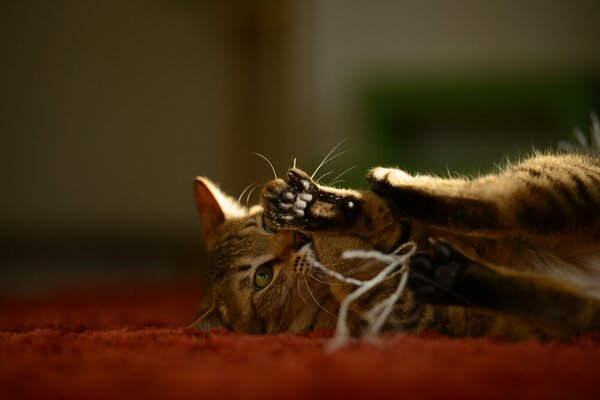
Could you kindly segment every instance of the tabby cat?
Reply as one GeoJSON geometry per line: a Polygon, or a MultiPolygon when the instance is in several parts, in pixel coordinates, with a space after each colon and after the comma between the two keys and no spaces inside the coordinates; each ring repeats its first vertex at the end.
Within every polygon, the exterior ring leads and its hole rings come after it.
{"type": "MultiPolygon", "coordinates": [[[[276,179],[266,183],[261,194],[261,204],[248,208],[240,205],[222,192],[208,178],[198,178],[195,185],[195,198],[210,256],[208,285],[195,326],[200,329],[222,328],[245,333],[295,333],[334,328],[340,302],[353,288],[311,267],[307,254],[311,251],[322,264],[344,275],[365,280],[376,274],[385,265],[373,261],[341,259],[341,252],[350,249],[372,249],[387,253],[412,240],[420,250],[410,258],[408,286],[383,327],[384,331],[418,332],[430,328],[452,336],[493,334],[509,338],[560,338],[600,329],[600,157],[581,152],[560,154],[537,154],[516,165],[510,165],[497,173],[473,179],[449,179],[423,175],[412,176],[399,169],[375,168],[368,173],[369,191],[360,191],[322,186],[298,168],[290,169],[286,180],[276,179]]],[[[348,323],[352,335],[360,335],[365,327],[364,312],[374,304],[389,296],[399,284],[397,277],[387,280],[358,299],[351,307],[348,323]]]]}

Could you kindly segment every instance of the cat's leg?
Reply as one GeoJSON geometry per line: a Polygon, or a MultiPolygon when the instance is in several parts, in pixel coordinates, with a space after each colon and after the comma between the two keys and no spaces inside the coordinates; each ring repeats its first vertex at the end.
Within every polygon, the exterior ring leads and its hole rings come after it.
{"type": "Polygon", "coordinates": [[[412,257],[408,284],[412,290],[416,300],[431,304],[450,306],[462,306],[519,317],[526,321],[543,326],[559,328],[569,335],[589,331],[600,331],[600,301],[588,296],[571,286],[549,278],[481,264],[467,258],[458,252],[445,242],[438,241],[434,245],[430,253],[421,253],[412,257]]]}
{"type": "Polygon", "coordinates": [[[375,168],[369,172],[367,178],[373,191],[388,200],[390,208],[398,218],[455,232],[464,232],[471,234],[481,231],[487,234],[496,231],[502,231],[510,224],[503,217],[503,210],[498,202],[499,198],[494,196],[493,191],[497,191],[499,182],[495,182],[488,185],[475,181],[470,181],[463,179],[449,179],[427,176],[412,176],[399,169],[375,168]]]}
{"type": "Polygon", "coordinates": [[[287,180],[277,179],[267,183],[262,192],[262,205],[264,209],[265,222],[275,229],[329,232],[344,232],[364,238],[377,247],[380,242],[401,243],[407,240],[409,233],[405,226],[394,218],[390,211],[385,199],[371,191],[361,191],[333,188],[317,184],[310,176],[301,170],[294,168],[288,172],[287,180]]]}
{"type": "Polygon", "coordinates": [[[600,232],[600,167],[595,167],[583,157],[556,157],[533,158],[497,174],[474,179],[447,179],[428,176],[412,176],[398,169],[376,168],[370,171],[368,178],[373,191],[388,199],[390,208],[399,219],[452,232],[468,235],[479,235],[487,237],[525,236],[535,241],[544,240],[548,243],[568,239],[569,244],[596,243],[600,232]]]}

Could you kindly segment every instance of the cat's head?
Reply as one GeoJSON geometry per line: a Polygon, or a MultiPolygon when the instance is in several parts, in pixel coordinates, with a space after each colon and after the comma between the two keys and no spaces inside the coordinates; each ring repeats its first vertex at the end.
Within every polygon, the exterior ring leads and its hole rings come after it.
{"type": "Polygon", "coordinates": [[[307,331],[313,328],[317,319],[325,319],[317,302],[322,304],[329,295],[328,286],[314,278],[314,274],[310,273],[304,246],[310,246],[310,238],[297,232],[289,231],[274,232],[263,222],[263,210],[260,206],[244,207],[225,194],[207,178],[197,178],[195,185],[195,199],[209,256],[209,269],[207,286],[197,319],[192,325],[200,329],[226,328],[237,332],[254,333],[299,332],[307,331]]]}

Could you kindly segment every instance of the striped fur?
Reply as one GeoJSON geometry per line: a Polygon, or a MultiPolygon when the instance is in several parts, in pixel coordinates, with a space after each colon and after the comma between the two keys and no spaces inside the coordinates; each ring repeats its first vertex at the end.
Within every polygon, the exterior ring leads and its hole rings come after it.
{"type": "MultiPolygon", "coordinates": [[[[261,205],[232,216],[224,210],[216,228],[214,218],[202,217],[219,202],[206,206],[206,199],[225,196],[206,180],[196,188],[201,221],[214,227],[205,230],[211,253],[211,280],[196,326],[203,329],[224,327],[238,331],[259,333],[294,332],[333,328],[338,305],[350,289],[310,269],[298,253],[298,237],[310,238],[321,263],[347,275],[364,279],[376,273],[382,266],[372,262],[342,261],[340,255],[347,249],[375,249],[388,252],[407,240],[413,241],[427,254],[431,254],[431,238],[443,238],[462,258],[464,277],[452,290],[470,301],[441,303],[419,299],[418,292],[408,291],[397,304],[384,329],[417,332],[429,327],[452,335],[479,335],[491,333],[509,337],[563,337],[600,328],[600,167],[600,159],[593,155],[574,153],[570,154],[538,154],[493,174],[473,179],[450,179],[419,175],[412,176],[398,169],[376,168],[369,172],[370,191],[343,190],[318,185],[300,170],[292,170],[287,181],[279,179],[265,185],[261,205]],[[294,190],[305,190],[311,200],[297,217],[281,218],[283,196],[294,190]],[[257,290],[250,284],[258,267],[267,261],[274,269],[274,280],[265,289],[257,290]]],[[[369,306],[386,297],[395,287],[395,282],[391,281],[364,295],[353,307],[350,319],[353,333],[359,335],[364,325],[361,315],[369,306]]]]}

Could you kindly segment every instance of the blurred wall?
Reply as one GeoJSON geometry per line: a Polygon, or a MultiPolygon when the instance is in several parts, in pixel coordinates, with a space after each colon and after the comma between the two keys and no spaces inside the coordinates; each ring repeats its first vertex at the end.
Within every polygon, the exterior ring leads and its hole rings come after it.
{"type": "Polygon", "coordinates": [[[534,77],[539,75],[553,79],[565,74],[599,77],[600,73],[600,25],[598,21],[600,2],[593,0],[561,0],[550,2],[542,0],[519,0],[495,1],[467,0],[447,1],[425,0],[391,1],[328,0],[314,3],[314,47],[316,119],[320,134],[328,139],[319,142],[322,146],[331,141],[330,137],[356,133],[356,141],[365,141],[362,117],[357,91],[365,80],[381,77],[397,80],[500,79],[505,76],[534,77]]]}
{"type": "Polygon", "coordinates": [[[5,224],[18,228],[106,231],[189,228],[191,181],[197,173],[213,174],[229,161],[224,157],[229,147],[237,147],[243,132],[236,132],[231,121],[236,99],[232,97],[237,53],[228,41],[228,17],[218,2],[106,1],[75,2],[69,1],[25,1],[3,6],[2,119],[2,186],[9,189],[2,198],[1,218],[5,224]]]}
{"type": "MultiPolygon", "coordinates": [[[[357,163],[349,181],[359,182],[367,167],[379,161],[376,143],[384,143],[385,135],[368,128],[364,90],[373,81],[414,83],[418,94],[422,82],[482,79],[543,75],[547,79],[566,75],[598,80],[600,69],[598,2],[582,0],[538,1],[377,1],[331,0],[320,1],[212,0],[92,0],[84,2],[31,0],[0,4],[0,186],[1,256],[0,289],[41,288],[71,277],[71,283],[106,276],[171,278],[198,268],[202,255],[191,189],[195,175],[209,175],[231,193],[239,194],[248,183],[267,180],[272,174],[266,163],[248,152],[261,152],[270,158],[281,175],[296,156],[301,167],[311,169],[342,137],[349,137],[346,147],[352,151],[340,161],[341,169],[357,163]]],[[[457,139],[463,124],[443,130],[447,120],[438,120],[425,104],[411,122],[435,122],[424,134],[415,135],[407,128],[393,143],[412,143],[419,158],[425,157],[431,142],[444,149],[461,150],[451,143],[482,143],[481,136],[457,139]]],[[[521,126],[522,119],[501,128],[519,135],[502,136],[484,120],[471,130],[483,128],[489,155],[496,157],[495,143],[537,144],[541,138],[527,135],[542,131],[549,125],[521,126]]],[[[436,160],[445,164],[449,151],[436,153],[436,160]]],[[[585,113],[594,100],[577,106],[585,113]]]]}

